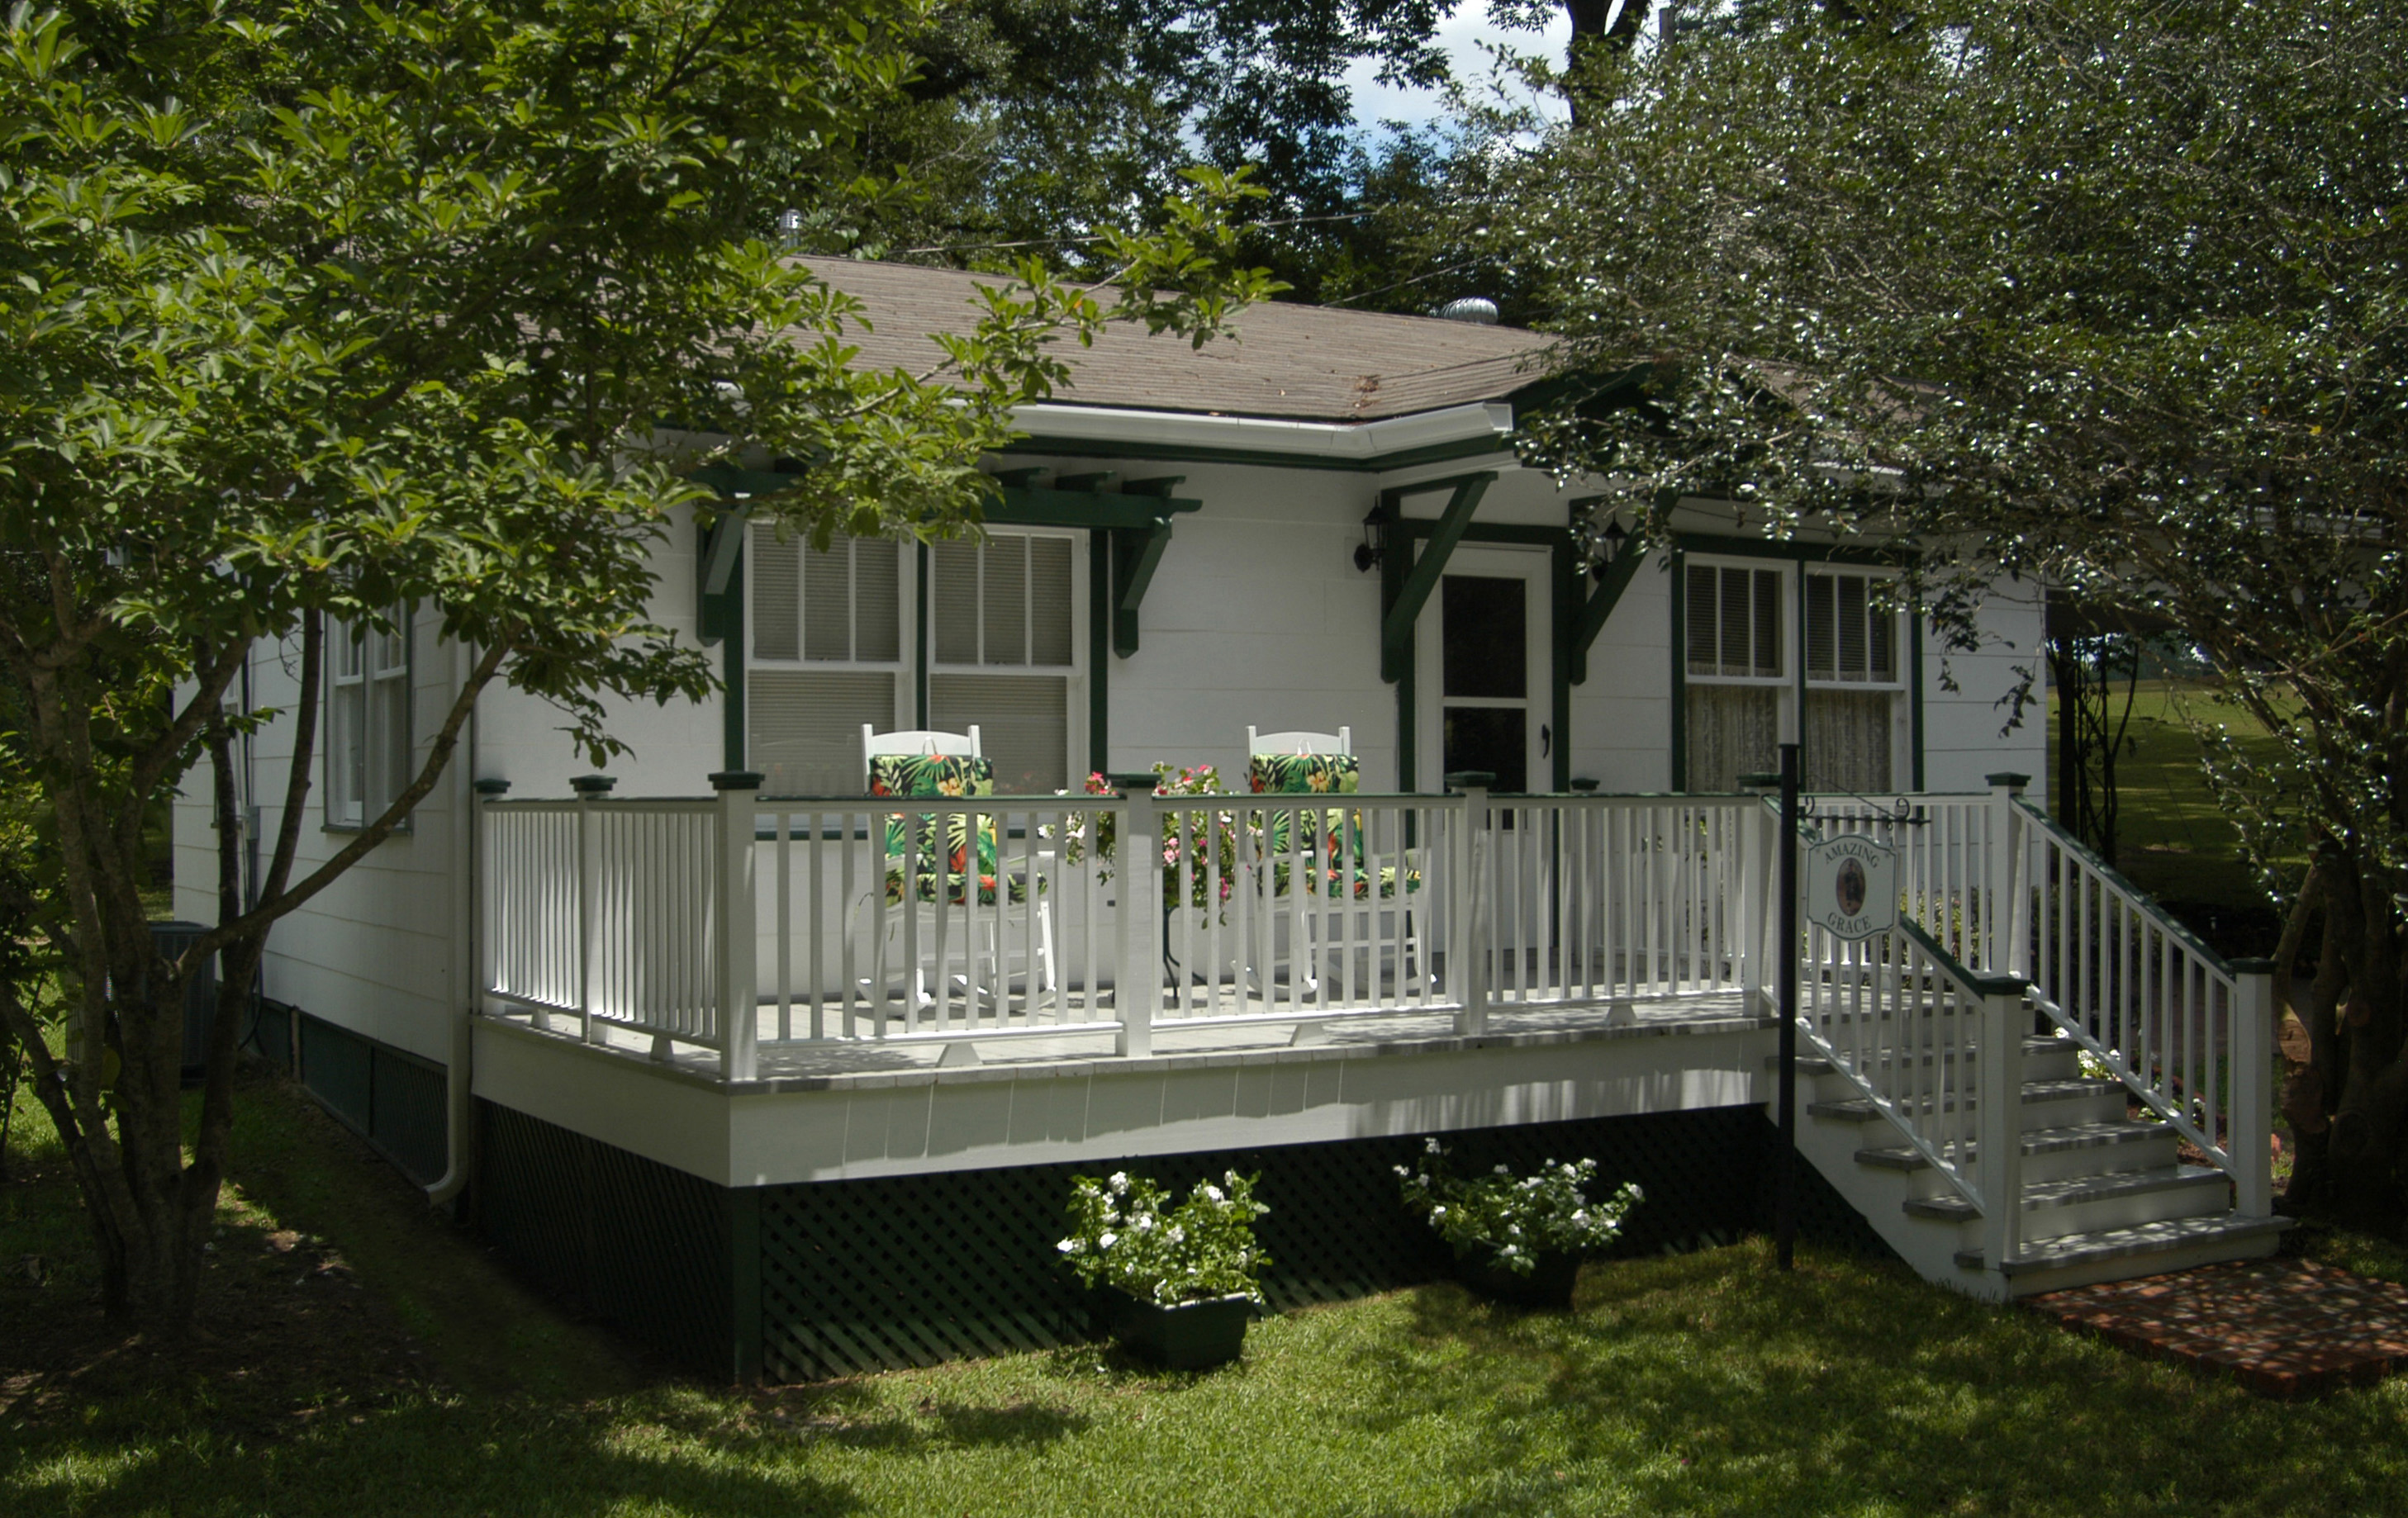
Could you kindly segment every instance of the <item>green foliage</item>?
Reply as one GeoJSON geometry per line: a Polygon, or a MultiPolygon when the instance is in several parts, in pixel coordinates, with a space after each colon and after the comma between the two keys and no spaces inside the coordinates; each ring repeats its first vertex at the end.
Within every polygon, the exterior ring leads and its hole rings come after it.
{"type": "MultiPolygon", "coordinates": [[[[2408,1200],[2408,236],[2398,167],[2408,156],[2408,12],[2374,0],[2272,0],[2232,11],[2122,0],[2077,7],[2018,2],[1945,20],[1770,0],[1726,8],[1708,28],[1591,65],[1577,82],[1596,107],[1584,125],[1516,145],[1524,122],[1487,122],[1504,173],[1484,208],[1490,242],[1533,272],[1566,337],[1563,404],[1531,430],[1535,459],[1629,481],[1644,535],[1661,537],[1683,494],[1740,499],[1745,531],[1826,533],[1917,550],[1914,594],[1952,652],[1987,644],[1983,602],[2034,584],[2195,645],[2222,694],[2272,740],[2217,744],[2204,772],[2269,891],[2325,924],[2324,962],[2340,967],[2305,1012],[2321,1050],[2300,1115],[2389,1210],[2408,1200]],[[2308,889],[2300,861],[2325,860],[2308,889]]],[[[2040,649],[2012,650],[2021,680],[2000,695],[2000,723],[2017,722],[2041,677],[2040,649]]]]}
{"type": "Polygon", "coordinates": [[[1056,1247],[1071,1269],[1088,1289],[1107,1286],[1160,1305],[1238,1295],[1260,1301],[1259,1273],[1270,1261],[1254,1241],[1254,1220],[1269,1210],[1252,1197],[1256,1179],[1230,1171],[1218,1185],[1199,1180],[1183,1201],[1170,1207],[1167,1192],[1150,1179],[1116,1172],[1108,1178],[1076,1177],[1068,1209],[1073,1227],[1056,1247]]]}
{"type": "Polygon", "coordinates": [[[1501,1163],[1487,1175],[1467,1178],[1453,1175],[1446,1163],[1446,1149],[1434,1138],[1426,1140],[1424,1156],[1416,1167],[1396,1167],[1406,1208],[1421,1215],[1459,1255],[1477,1258],[1524,1276],[1533,1273],[1539,1254],[1552,1253],[1584,1255],[1603,1252],[1619,1237],[1623,1220],[1644,1197],[1636,1182],[1627,1182],[1602,1201],[1591,1201],[1587,1191],[1595,1184],[1597,1163],[1589,1158],[1559,1165],[1550,1159],[1529,1177],[1516,1177],[1501,1163]]]}
{"type": "Polygon", "coordinates": [[[70,1017],[53,1051],[16,985],[0,985],[0,1013],[28,1047],[69,1144],[91,1146],[94,1210],[122,1252],[106,1292],[112,1306],[186,1300],[231,1116],[216,1072],[189,1173],[173,1124],[182,981],[222,949],[226,985],[246,984],[269,925],[324,889],[386,838],[443,773],[480,691],[497,683],[551,704],[595,764],[623,748],[607,717],[613,701],[699,699],[714,683],[705,653],[651,616],[655,550],[679,510],[714,510],[688,473],[709,464],[799,460],[790,490],[752,501],[752,513],[824,543],[833,532],[945,537],[973,528],[991,487],[978,460],[1013,438],[1012,408],[1048,394],[1066,371],[1057,350],[1120,320],[1204,341],[1273,282],[1236,264],[1232,211],[1258,193],[1239,175],[1197,170],[1152,238],[1106,236],[1104,286],[1072,289],[1032,262],[921,375],[854,368],[861,309],[763,236],[788,206],[824,222],[876,214],[898,191],[864,172],[867,127],[903,100],[917,47],[943,19],[922,0],[480,0],[322,7],[287,0],[173,0],[132,9],[9,11],[0,38],[0,794],[30,809],[46,845],[0,884],[0,915],[62,960],[70,1017]],[[144,823],[205,752],[275,715],[225,704],[252,646],[288,653],[302,674],[292,778],[255,894],[172,965],[150,947],[144,823]],[[311,731],[330,627],[390,630],[397,605],[428,610],[457,668],[399,796],[322,862],[295,869],[316,764],[311,731]]]}

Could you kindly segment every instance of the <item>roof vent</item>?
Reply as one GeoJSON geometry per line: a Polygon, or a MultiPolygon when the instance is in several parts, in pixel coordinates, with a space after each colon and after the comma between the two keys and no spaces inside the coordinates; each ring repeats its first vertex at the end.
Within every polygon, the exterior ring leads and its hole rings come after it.
{"type": "Polygon", "coordinates": [[[1455,299],[1443,305],[1436,314],[1440,319],[1482,325],[1493,325],[1498,323],[1499,317],[1498,308],[1494,301],[1482,297],[1473,296],[1455,299]]]}

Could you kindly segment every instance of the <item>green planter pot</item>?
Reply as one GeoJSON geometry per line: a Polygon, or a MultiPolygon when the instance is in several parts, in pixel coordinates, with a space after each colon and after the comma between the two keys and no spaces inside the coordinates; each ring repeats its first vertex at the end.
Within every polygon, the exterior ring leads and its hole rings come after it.
{"type": "Polygon", "coordinates": [[[1206,1369],[1239,1359],[1247,1326],[1255,1308],[1252,1300],[1241,1295],[1185,1302],[1167,1307],[1135,1297],[1116,1289],[1106,1288],[1098,1294],[1097,1313],[1115,1339],[1135,1353],[1172,1369],[1206,1369]]]}
{"type": "Polygon", "coordinates": [[[1531,1274],[1522,1275],[1496,1264],[1492,1255],[1457,1253],[1455,1262],[1455,1278],[1476,1293],[1493,1300],[1528,1309],[1570,1310],[1582,1260],[1579,1255],[1549,1250],[1537,1254],[1531,1274]]]}

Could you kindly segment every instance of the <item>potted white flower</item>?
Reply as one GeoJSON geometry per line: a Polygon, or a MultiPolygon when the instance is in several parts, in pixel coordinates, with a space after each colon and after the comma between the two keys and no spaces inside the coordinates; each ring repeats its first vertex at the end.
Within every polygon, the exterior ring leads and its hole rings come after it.
{"type": "Polygon", "coordinates": [[[1430,1138],[1418,1167],[1396,1167],[1407,1208],[1420,1214],[1454,1250],[1458,1279],[1486,1296],[1526,1306],[1569,1308],[1581,1260],[1610,1246],[1619,1235],[1625,1215],[1643,1198],[1639,1185],[1628,1181],[1605,1199],[1594,1198],[1597,1167],[1593,1158],[1560,1165],[1549,1158],[1532,1176],[1518,1176],[1502,1164],[1482,1177],[1459,1178],[1448,1167],[1445,1148],[1430,1138]]]}
{"type": "Polygon", "coordinates": [[[1119,1172],[1106,1178],[1076,1177],[1068,1207],[1073,1227],[1055,1246],[1069,1267],[1096,1296],[1099,1313],[1123,1344],[1174,1369],[1204,1368],[1236,1359],[1240,1352],[1247,1322],[1262,1299],[1257,1280],[1268,1259],[1254,1240],[1254,1222],[1269,1210],[1252,1199],[1256,1179],[1231,1172],[1217,1184],[1200,1181],[1175,1208],[1155,1182],[1119,1172]]]}

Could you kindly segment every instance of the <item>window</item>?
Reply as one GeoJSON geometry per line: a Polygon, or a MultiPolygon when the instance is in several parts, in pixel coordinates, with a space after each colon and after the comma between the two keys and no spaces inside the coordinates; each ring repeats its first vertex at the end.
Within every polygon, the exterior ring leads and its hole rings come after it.
{"type": "Polygon", "coordinates": [[[994,766],[997,791],[1006,794],[1045,794],[1068,787],[1070,686],[1076,671],[1075,539],[1068,534],[990,532],[983,540],[953,539],[932,545],[930,571],[928,723],[935,729],[958,732],[979,725],[982,751],[994,766]]]}
{"type": "Polygon", "coordinates": [[[1899,671],[1899,615],[1890,599],[1893,578],[1878,572],[1818,566],[1776,568],[1691,561],[1684,578],[1684,730],[1688,790],[1731,792],[1742,774],[1776,769],[1783,705],[1796,698],[1798,676],[1802,673],[1801,776],[1810,790],[1869,792],[1891,789],[1902,681],[1899,671]],[[1787,660],[1793,606],[1803,620],[1804,668],[1795,671],[1787,660]]]}
{"type": "Polygon", "coordinates": [[[1811,567],[1804,575],[1806,682],[1801,766],[1808,783],[1817,789],[1871,792],[1892,788],[1898,694],[1903,689],[1898,671],[1896,610],[1887,603],[1892,584],[1889,576],[1811,567]]]}
{"type": "Polygon", "coordinates": [[[750,537],[752,654],[748,674],[748,758],[765,775],[765,790],[778,795],[849,795],[863,789],[860,729],[864,723],[890,731],[907,709],[903,648],[903,570],[908,550],[892,539],[838,537],[823,552],[766,524],[752,526],[750,537]]]}
{"type": "Polygon", "coordinates": [[[394,631],[334,623],[329,630],[326,737],[326,818],[329,825],[359,827],[383,812],[412,779],[408,609],[393,609],[394,631]]]}
{"type": "Polygon", "coordinates": [[[1734,792],[1741,775],[1777,767],[1780,716],[1790,685],[1784,656],[1784,588],[1789,570],[1690,562],[1684,579],[1685,727],[1687,788],[1698,792],[1734,792]]]}

